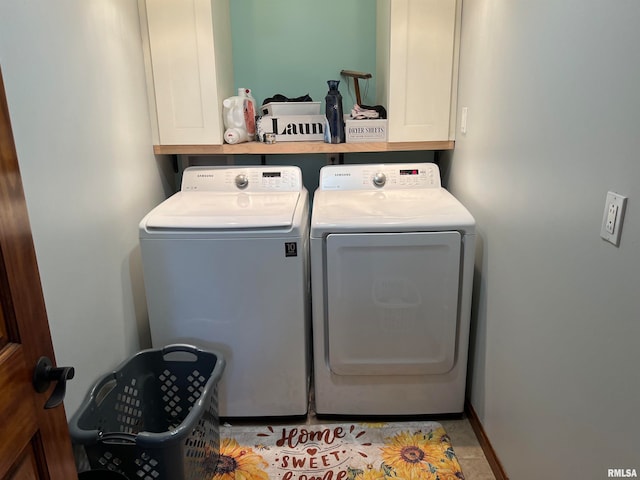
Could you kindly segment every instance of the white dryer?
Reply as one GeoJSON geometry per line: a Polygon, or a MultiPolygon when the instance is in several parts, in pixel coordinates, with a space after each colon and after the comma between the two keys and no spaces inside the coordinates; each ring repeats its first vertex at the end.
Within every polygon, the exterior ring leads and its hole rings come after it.
{"type": "Polygon", "coordinates": [[[185,169],[180,191],[152,210],[140,223],[139,233],[152,342],[155,347],[178,342],[219,350],[225,357],[226,366],[219,390],[219,414],[224,417],[293,416],[307,414],[310,365],[310,327],[308,241],[309,231],[309,200],[298,166],[252,166],[248,167],[193,167],[185,169]]]}
{"type": "Polygon", "coordinates": [[[355,165],[326,166],[320,170],[320,185],[314,195],[310,235],[315,409],[318,414],[355,415],[408,415],[458,413],[463,411],[466,379],[471,295],[474,259],[475,220],[465,207],[441,186],[439,170],[435,163],[355,165]]]}

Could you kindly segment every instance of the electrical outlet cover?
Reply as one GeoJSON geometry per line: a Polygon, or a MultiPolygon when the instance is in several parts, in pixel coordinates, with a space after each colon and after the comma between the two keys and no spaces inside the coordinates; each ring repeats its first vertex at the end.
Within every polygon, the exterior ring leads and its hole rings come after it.
{"type": "Polygon", "coordinates": [[[625,207],[627,199],[628,198],[611,191],[607,193],[607,194],[603,217],[600,237],[616,246],[619,246],[625,207]]]}

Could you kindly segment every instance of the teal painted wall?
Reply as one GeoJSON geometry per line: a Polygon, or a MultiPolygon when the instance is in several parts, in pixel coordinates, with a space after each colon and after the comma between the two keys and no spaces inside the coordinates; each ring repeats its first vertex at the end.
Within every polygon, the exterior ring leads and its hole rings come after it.
{"type": "MultiPolygon", "coordinates": [[[[235,87],[250,88],[259,105],[267,98],[279,93],[291,98],[309,94],[314,101],[319,101],[324,112],[324,97],[328,90],[326,80],[339,79],[345,112],[349,111],[355,102],[355,95],[352,81],[340,76],[340,71],[344,69],[361,71],[375,74],[375,44],[376,2],[372,0],[230,0],[235,87]]],[[[375,77],[368,81],[360,80],[361,95],[367,89],[367,96],[363,98],[363,104],[373,104],[375,100],[375,77]]]]}
{"type": "MultiPolygon", "coordinates": [[[[376,1],[370,0],[230,0],[235,86],[251,89],[259,106],[264,99],[279,93],[291,98],[309,94],[313,100],[321,102],[321,113],[324,112],[324,98],[328,90],[326,80],[339,79],[344,111],[348,113],[355,102],[355,93],[352,81],[340,76],[340,71],[346,69],[371,73],[374,77],[368,81],[360,80],[362,104],[375,105],[376,15],[376,1]]],[[[317,188],[319,169],[328,162],[330,155],[266,155],[266,164],[292,164],[302,167],[305,186],[312,192],[317,188]]],[[[433,152],[399,152],[395,153],[357,153],[344,155],[344,163],[382,163],[434,161],[433,152]]],[[[255,155],[235,155],[232,160],[237,164],[259,164],[262,157],[255,155]]],[[[192,164],[216,164],[216,159],[201,157],[192,164]]]]}

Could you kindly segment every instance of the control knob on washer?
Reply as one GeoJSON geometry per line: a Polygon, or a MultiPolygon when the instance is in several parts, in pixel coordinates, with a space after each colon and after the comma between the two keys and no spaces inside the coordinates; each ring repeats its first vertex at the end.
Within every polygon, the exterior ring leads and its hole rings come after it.
{"type": "Polygon", "coordinates": [[[235,183],[238,188],[243,189],[247,187],[249,183],[249,180],[246,174],[238,174],[235,178],[235,183]]]}
{"type": "Polygon", "coordinates": [[[386,176],[383,172],[379,172],[374,175],[373,180],[373,184],[377,187],[381,187],[385,185],[386,181],[386,176]]]}

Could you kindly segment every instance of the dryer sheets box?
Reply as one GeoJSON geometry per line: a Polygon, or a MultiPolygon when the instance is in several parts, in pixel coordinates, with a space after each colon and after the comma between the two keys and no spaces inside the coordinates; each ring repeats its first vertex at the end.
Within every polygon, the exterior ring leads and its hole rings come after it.
{"type": "Polygon", "coordinates": [[[258,119],[257,128],[259,140],[264,142],[264,134],[269,133],[276,133],[276,142],[301,141],[323,141],[324,137],[325,125],[326,119],[324,115],[300,115],[278,116],[266,115],[258,119]]]}
{"type": "Polygon", "coordinates": [[[387,137],[388,125],[387,119],[345,119],[345,127],[346,143],[379,142],[387,142],[387,137]]]}

